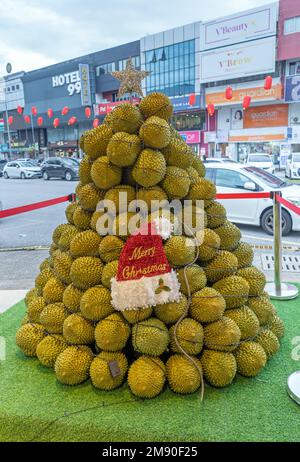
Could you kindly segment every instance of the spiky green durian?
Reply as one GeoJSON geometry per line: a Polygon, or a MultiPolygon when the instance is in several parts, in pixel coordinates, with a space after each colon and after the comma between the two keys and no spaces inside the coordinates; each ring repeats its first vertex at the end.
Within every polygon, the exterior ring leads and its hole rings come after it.
{"type": "Polygon", "coordinates": [[[95,211],[97,206],[100,201],[104,199],[104,193],[103,191],[98,189],[94,184],[95,183],[88,183],[81,188],[78,194],[78,198],[79,204],[84,210],[91,211],[95,211]]]}
{"type": "Polygon", "coordinates": [[[131,134],[124,132],[119,132],[114,134],[109,143],[107,149],[107,154],[108,158],[111,163],[120,167],[127,167],[133,165],[142,149],[142,144],[140,139],[137,135],[131,134]]]}
{"type": "MultiPolygon", "coordinates": [[[[194,167],[190,166],[191,167],[186,168],[186,170],[189,176],[191,184],[194,184],[198,182],[200,177],[197,171],[194,167]]],[[[194,155],[193,157],[192,155],[192,161],[193,159],[194,155]]]]}
{"type": "Polygon", "coordinates": [[[152,314],[153,310],[150,306],[146,308],[140,309],[134,309],[126,310],[122,311],[122,314],[126,321],[130,323],[130,324],[134,324],[145,320],[149,318],[152,314]]]}
{"type": "Polygon", "coordinates": [[[111,279],[116,276],[118,268],[118,260],[114,260],[114,261],[108,263],[104,266],[102,276],[101,281],[103,285],[104,286],[109,289],[111,288],[111,279]]]}
{"type": "Polygon", "coordinates": [[[47,303],[51,303],[62,302],[63,295],[64,289],[65,291],[65,286],[58,278],[54,277],[53,277],[48,280],[48,281],[44,287],[43,292],[43,296],[46,302],[47,303]]]}
{"type": "Polygon", "coordinates": [[[124,246],[124,241],[122,241],[119,237],[115,236],[108,235],[102,239],[99,245],[98,249],[101,260],[106,263],[119,259],[121,253],[124,246]]]}
{"type": "Polygon", "coordinates": [[[93,214],[91,218],[90,224],[90,228],[94,231],[98,233],[98,235],[103,236],[107,234],[111,233],[113,220],[113,216],[111,215],[103,208],[102,211],[98,210],[96,210],[93,214]]]}
{"type": "Polygon", "coordinates": [[[62,383],[68,385],[76,385],[81,383],[88,379],[90,366],[93,359],[93,354],[90,348],[86,346],[70,346],[60,353],[57,358],[54,366],[57,379],[62,383]]]}
{"type": "Polygon", "coordinates": [[[228,221],[227,220],[224,224],[219,227],[214,229],[214,232],[218,234],[220,238],[220,249],[224,250],[231,251],[237,248],[238,245],[241,237],[241,232],[239,228],[235,225],[232,223],[228,221]]]}
{"type": "Polygon", "coordinates": [[[237,372],[242,375],[248,377],[253,377],[259,374],[259,373],[263,368],[266,364],[267,360],[266,354],[264,350],[258,343],[251,341],[242,342],[239,346],[234,352],[237,364],[237,372]]]}
{"type": "Polygon", "coordinates": [[[38,290],[35,288],[31,288],[27,293],[24,300],[25,301],[25,305],[27,308],[29,304],[32,299],[38,296],[38,290]]]}
{"type": "Polygon", "coordinates": [[[192,162],[192,167],[197,171],[199,176],[201,177],[205,177],[205,173],[206,173],[205,167],[201,159],[196,155],[194,155],[192,162]]]}
{"type": "Polygon", "coordinates": [[[29,303],[27,312],[29,321],[35,323],[39,323],[40,315],[46,305],[46,303],[43,297],[33,297],[29,303]]]}
{"type": "Polygon", "coordinates": [[[230,318],[237,324],[240,329],[241,333],[241,340],[245,340],[254,338],[258,334],[259,330],[259,320],[251,309],[247,306],[243,306],[243,307],[226,311],[226,317],[230,318]]]}
{"type": "Polygon", "coordinates": [[[114,186],[121,184],[122,174],[122,169],[115,165],[110,162],[107,156],[102,156],[95,161],[92,166],[91,171],[91,175],[92,179],[96,186],[100,189],[107,190],[114,186]]]}
{"type": "Polygon", "coordinates": [[[77,288],[72,284],[71,284],[66,287],[66,288],[63,294],[63,302],[69,312],[74,313],[78,312],[80,309],[80,300],[84,293],[85,292],[77,288]]]}
{"type": "Polygon", "coordinates": [[[134,233],[136,229],[140,227],[141,221],[141,217],[139,213],[131,212],[126,212],[118,215],[116,217],[113,221],[112,226],[113,234],[124,239],[128,238],[128,236],[134,233]]]}
{"type": "Polygon", "coordinates": [[[124,353],[118,352],[103,352],[96,356],[93,360],[90,367],[90,377],[93,384],[96,388],[103,390],[112,390],[118,387],[123,383],[126,373],[128,369],[128,362],[126,357],[124,353]],[[110,363],[114,363],[114,368],[118,367],[117,375],[112,375],[110,367],[110,363]]]}
{"type": "Polygon", "coordinates": [[[182,225],[183,230],[184,234],[188,236],[192,236],[197,235],[198,232],[204,231],[207,225],[207,220],[206,213],[203,207],[197,207],[196,205],[186,203],[182,209],[176,216],[179,220],[182,225]]]}
{"type": "Polygon", "coordinates": [[[83,316],[87,319],[93,321],[98,321],[101,319],[105,318],[114,312],[114,310],[111,304],[111,296],[110,291],[106,288],[102,286],[96,286],[87,290],[82,296],[80,302],[80,310],[83,316]]]}
{"type": "Polygon", "coordinates": [[[74,223],[73,219],[73,215],[77,205],[76,202],[73,202],[68,205],[65,211],[65,214],[69,224],[73,225],[74,223]]]}
{"type": "Polygon", "coordinates": [[[280,346],[279,340],[278,339],[276,335],[269,329],[262,329],[259,333],[255,339],[255,343],[256,341],[264,350],[266,354],[268,359],[275,354],[279,350],[280,346]]]}
{"type": "Polygon", "coordinates": [[[177,270],[178,280],[180,284],[180,289],[183,294],[187,296],[190,290],[191,294],[202,289],[206,286],[207,280],[204,270],[198,264],[194,264],[184,268],[177,270]],[[186,278],[188,282],[188,286],[187,288],[186,278]],[[187,290],[189,286],[189,291],[187,290]]]}
{"type": "Polygon", "coordinates": [[[132,363],[128,372],[128,384],[132,393],[137,396],[143,398],[153,398],[160,394],[165,383],[166,375],[166,371],[164,363],[159,358],[146,356],[142,356],[132,363]]]}
{"type": "Polygon", "coordinates": [[[252,296],[258,296],[262,294],[266,283],[266,278],[263,272],[259,270],[256,267],[252,266],[251,267],[243,268],[238,270],[237,275],[243,277],[248,282],[249,286],[249,295],[252,296]]]}
{"type": "Polygon", "coordinates": [[[238,267],[238,261],[236,257],[230,252],[224,250],[220,250],[214,259],[207,263],[204,267],[204,271],[209,282],[212,283],[216,282],[221,279],[225,278],[233,274],[237,271],[238,267]]]}
{"type": "Polygon", "coordinates": [[[36,349],[40,341],[44,338],[46,334],[44,329],[42,325],[35,323],[30,322],[21,326],[18,330],[16,334],[16,342],[17,346],[21,349],[26,356],[32,357],[36,356],[36,349]]]}
{"type": "Polygon", "coordinates": [[[122,350],[125,346],[130,335],[130,328],[128,324],[124,319],[120,313],[115,312],[107,317],[99,321],[96,327],[95,332],[95,338],[97,346],[101,349],[105,351],[117,351],[122,350]]]}
{"type": "Polygon", "coordinates": [[[155,306],[154,309],[156,317],[160,320],[166,324],[173,324],[177,322],[184,314],[187,316],[188,310],[188,302],[186,297],[182,294],[178,302],[171,302],[155,306]]]}
{"type": "Polygon", "coordinates": [[[94,339],[94,324],[90,321],[86,319],[79,313],[75,313],[66,317],[63,324],[63,337],[68,343],[81,345],[93,343],[94,339]]]}
{"type": "Polygon", "coordinates": [[[233,354],[229,352],[223,352],[205,349],[202,354],[201,359],[201,363],[205,379],[213,386],[218,387],[225,387],[231,384],[235,376],[237,371],[237,367],[235,358],[233,354]]]}
{"type": "Polygon", "coordinates": [[[136,196],[135,188],[131,186],[127,185],[120,185],[112,188],[107,191],[105,195],[104,199],[112,201],[115,207],[117,213],[126,212],[130,203],[135,200],[136,196]]]}
{"type": "Polygon", "coordinates": [[[70,224],[61,224],[57,226],[53,232],[52,237],[53,242],[57,245],[58,245],[59,240],[63,231],[64,231],[70,227],[70,224]]]}
{"type": "Polygon", "coordinates": [[[50,267],[41,271],[39,275],[36,277],[35,282],[35,286],[38,291],[41,292],[45,286],[48,281],[53,277],[53,273],[50,267]]]}
{"type": "Polygon", "coordinates": [[[175,166],[184,169],[186,169],[191,166],[193,159],[191,148],[182,140],[175,138],[171,138],[169,143],[162,151],[166,159],[167,165],[171,166],[175,166]]]}
{"type": "MultiPolygon", "coordinates": [[[[85,230],[89,228],[92,215],[91,211],[84,210],[81,206],[78,205],[75,210],[73,216],[74,225],[81,230],[85,230]]],[[[63,235],[64,236],[65,232],[63,235]]]]}
{"type": "Polygon", "coordinates": [[[134,134],[138,132],[139,129],[142,124],[142,116],[140,110],[135,106],[129,103],[125,103],[116,107],[112,112],[110,116],[109,122],[110,126],[114,132],[126,132],[130,134],[134,134]]]}
{"type": "Polygon", "coordinates": [[[92,287],[101,283],[102,274],[103,270],[103,266],[100,259],[95,257],[79,257],[73,262],[71,267],[70,276],[71,280],[75,287],[83,290],[92,287]]]}
{"type": "Polygon", "coordinates": [[[195,258],[196,254],[196,249],[195,244],[193,239],[183,236],[172,236],[166,243],[164,247],[165,249],[166,255],[171,265],[176,266],[185,266],[193,262],[195,258]]]}
{"type": "Polygon", "coordinates": [[[280,339],[284,336],[285,330],[285,329],[283,321],[277,316],[275,314],[271,322],[268,327],[274,333],[278,339],[280,339]]]}
{"type": "Polygon", "coordinates": [[[193,318],[199,322],[208,323],[216,321],[222,318],[225,310],[226,304],[224,299],[221,294],[214,289],[210,287],[206,287],[201,290],[194,293],[192,296],[190,308],[190,314],[193,318]]]}
{"type": "Polygon", "coordinates": [[[226,309],[237,308],[244,305],[247,301],[249,293],[249,285],[247,281],[243,278],[239,276],[230,276],[216,282],[213,286],[224,298],[226,302],[226,309]]]}
{"type": "Polygon", "coordinates": [[[139,135],[145,145],[146,146],[155,149],[161,149],[166,147],[170,143],[171,137],[171,133],[168,122],[156,116],[151,116],[143,123],[139,131],[139,135]]]}
{"type": "Polygon", "coordinates": [[[238,261],[238,265],[239,269],[242,268],[252,265],[254,256],[254,253],[252,248],[249,243],[244,242],[240,242],[237,247],[232,253],[237,257],[238,261]]]}
{"type": "Polygon", "coordinates": [[[167,195],[163,189],[161,187],[157,186],[151,186],[153,187],[145,188],[140,188],[136,193],[136,198],[138,201],[142,201],[146,203],[148,210],[153,212],[157,210],[160,206],[159,203],[167,204],[168,199],[167,195]]]}
{"type": "Polygon", "coordinates": [[[237,348],[241,339],[241,332],[239,328],[235,322],[231,319],[224,316],[217,321],[207,324],[204,328],[204,343],[206,348],[214,350],[225,351],[232,351],[237,348]]]}
{"type": "Polygon", "coordinates": [[[158,184],[164,178],[166,171],[166,163],[163,155],[160,151],[156,151],[152,149],[144,149],[139,155],[134,165],[132,172],[132,176],[135,181],[140,185],[147,188],[158,184]]]}
{"type": "Polygon", "coordinates": [[[203,230],[201,230],[196,233],[196,238],[198,243],[199,259],[202,262],[206,262],[211,260],[217,256],[220,245],[220,239],[218,235],[211,229],[206,228],[203,230]]]}
{"type": "Polygon", "coordinates": [[[158,319],[154,318],[150,318],[146,320],[138,323],[133,326],[132,331],[132,342],[134,349],[140,353],[152,356],[160,356],[167,348],[169,341],[169,335],[168,330],[163,322],[158,319]]]}
{"type": "Polygon", "coordinates": [[[171,356],[170,357],[166,364],[167,377],[168,383],[170,387],[175,393],[186,394],[194,393],[200,386],[201,382],[201,378],[200,371],[202,371],[201,363],[196,357],[192,357],[193,361],[180,354],[176,354],[171,356]],[[195,362],[198,366],[196,368],[195,362]]]}
{"type": "Polygon", "coordinates": [[[203,328],[201,324],[193,319],[189,318],[185,318],[177,325],[170,328],[169,332],[170,338],[170,342],[171,350],[175,353],[183,353],[181,348],[188,354],[192,355],[196,355],[200,353],[202,349],[203,345],[203,328]],[[176,328],[176,334],[174,333],[176,328]]]}
{"type": "Polygon", "coordinates": [[[146,119],[152,116],[156,116],[161,118],[167,121],[172,115],[173,111],[173,107],[168,97],[162,93],[154,92],[142,99],[139,105],[140,110],[142,114],[146,119]]]}
{"type": "Polygon", "coordinates": [[[77,234],[72,240],[70,244],[70,254],[75,258],[86,256],[92,256],[96,257],[98,254],[99,245],[102,239],[97,233],[91,230],[87,230],[77,234]]]}
{"type": "Polygon", "coordinates": [[[259,320],[261,326],[267,325],[268,324],[272,321],[273,317],[275,314],[275,309],[271,302],[268,294],[264,292],[263,294],[257,297],[250,297],[247,303],[249,306],[254,312],[259,320]]]}
{"type": "Polygon", "coordinates": [[[44,327],[48,333],[59,334],[63,333],[63,325],[64,321],[68,316],[69,314],[66,309],[63,303],[53,303],[47,305],[43,310],[40,315],[40,322],[44,327]]]}
{"type": "Polygon", "coordinates": [[[69,254],[65,252],[61,252],[56,256],[54,257],[53,262],[53,270],[54,274],[62,283],[66,284],[70,284],[71,282],[70,275],[70,271],[73,260],[69,254]]]}
{"type": "Polygon", "coordinates": [[[181,199],[186,196],[189,190],[191,182],[188,174],[185,170],[178,167],[172,166],[167,166],[166,169],[165,176],[161,184],[162,187],[168,196],[169,200],[177,199],[181,199]]]}
{"type": "Polygon", "coordinates": [[[106,125],[102,124],[102,125],[90,130],[86,137],[85,136],[84,147],[85,152],[89,157],[90,159],[94,160],[101,156],[105,156],[107,147],[110,140],[113,135],[111,128],[106,125]]]}
{"type": "MultiPolygon", "coordinates": [[[[69,250],[71,240],[74,238],[79,231],[76,226],[70,224],[70,228],[69,228],[63,232],[59,240],[59,247],[60,251],[64,251],[65,252],[69,250]]],[[[52,253],[52,264],[54,260],[54,252],[57,256],[58,252],[58,249],[52,253]]],[[[77,210],[78,205],[77,207],[76,205],[76,211],[75,209],[74,213],[74,215],[77,210]]],[[[77,214],[77,219],[79,219],[78,212],[77,214]]],[[[50,260],[50,264],[51,266],[51,262],[50,260]]]]}
{"type": "Polygon", "coordinates": [[[208,227],[211,229],[214,229],[219,227],[223,225],[226,221],[226,210],[224,206],[220,203],[219,202],[214,200],[207,206],[206,210],[208,223],[208,227]]]}
{"type": "Polygon", "coordinates": [[[38,345],[36,349],[36,354],[41,364],[45,366],[50,368],[54,368],[55,362],[59,354],[63,352],[68,346],[67,342],[66,342],[61,335],[52,334],[54,335],[48,335],[41,340],[38,345]]]}
{"type": "Polygon", "coordinates": [[[91,175],[91,170],[92,162],[91,162],[89,157],[88,156],[84,156],[80,163],[79,168],[79,175],[80,181],[83,186],[87,184],[92,182],[91,175]]]}
{"type": "Polygon", "coordinates": [[[189,192],[186,198],[192,200],[201,200],[206,201],[214,199],[214,198],[216,194],[216,188],[214,184],[209,180],[204,178],[200,178],[198,182],[191,185],[189,192]]]}

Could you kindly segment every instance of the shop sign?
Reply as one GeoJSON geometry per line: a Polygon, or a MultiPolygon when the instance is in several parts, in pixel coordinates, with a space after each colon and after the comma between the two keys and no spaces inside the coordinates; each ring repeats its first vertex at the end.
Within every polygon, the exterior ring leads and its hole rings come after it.
{"type": "Polygon", "coordinates": [[[204,132],[204,142],[205,144],[209,143],[213,143],[216,142],[216,132],[204,132]]]}
{"type": "Polygon", "coordinates": [[[289,106],[285,104],[279,105],[272,105],[255,107],[251,107],[247,109],[244,113],[244,118],[243,127],[245,128],[270,127],[287,126],[288,124],[289,106]]]}
{"type": "Polygon", "coordinates": [[[73,96],[75,94],[79,94],[81,91],[81,83],[79,70],[75,71],[58,75],[52,77],[52,86],[53,88],[58,87],[66,87],[68,92],[68,96],[73,96]]]}
{"type": "Polygon", "coordinates": [[[122,104],[127,103],[131,103],[135,105],[139,104],[140,100],[139,98],[132,98],[132,100],[121,101],[106,103],[102,103],[98,104],[98,108],[96,108],[95,115],[104,115],[108,114],[112,112],[114,108],[122,104]]]}
{"type": "Polygon", "coordinates": [[[89,65],[87,64],[79,64],[79,76],[81,84],[81,102],[82,106],[90,106],[91,104],[91,99],[90,82],[89,69],[89,65]]]}
{"type": "Polygon", "coordinates": [[[246,76],[271,73],[275,71],[276,55],[276,37],[269,37],[269,38],[248,42],[242,45],[232,45],[232,46],[200,53],[200,82],[203,83],[239,78],[246,76]]]}
{"type": "Polygon", "coordinates": [[[182,96],[180,97],[170,98],[170,100],[173,106],[174,110],[174,112],[187,111],[187,110],[200,109],[201,103],[201,98],[200,94],[196,95],[195,94],[191,94],[191,95],[182,96]]]}
{"type": "Polygon", "coordinates": [[[77,145],[77,140],[71,140],[67,141],[59,141],[55,143],[48,143],[48,148],[51,149],[67,148],[76,147],[77,145]]]}
{"type": "Polygon", "coordinates": [[[289,142],[300,144],[300,127],[290,127],[291,136],[289,137],[291,141],[289,142]]]}
{"type": "Polygon", "coordinates": [[[219,143],[227,143],[229,138],[229,131],[225,129],[218,129],[217,132],[217,137],[216,142],[219,143]]]}
{"type": "Polygon", "coordinates": [[[4,132],[4,119],[2,118],[0,118],[0,132],[4,132]]]}
{"type": "Polygon", "coordinates": [[[214,48],[221,47],[232,44],[270,36],[276,34],[276,25],[278,13],[278,7],[277,2],[269,5],[265,6],[222,18],[223,19],[206,22],[200,25],[200,50],[202,51],[214,48]]]}
{"type": "Polygon", "coordinates": [[[285,102],[300,102],[300,75],[298,75],[294,76],[286,77],[285,84],[285,102]]]}
{"type": "Polygon", "coordinates": [[[263,142],[285,140],[287,139],[286,131],[281,131],[283,132],[266,133],[258,134],[260,133],[246,134],[230,134],[229,138],[229,142],[263,142]]]}
{"type": "Polygon", "coordinates": [[[197,144],[201,142],[201,140],[200,131],[180,131],[179,133],[183,139],[187,144],[197,144]]]}

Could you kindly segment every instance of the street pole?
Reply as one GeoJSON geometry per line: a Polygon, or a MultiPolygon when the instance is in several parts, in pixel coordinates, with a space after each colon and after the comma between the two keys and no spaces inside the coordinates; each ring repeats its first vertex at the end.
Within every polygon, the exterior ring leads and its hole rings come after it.
{"type": "Polygon", "coordinates": [[[33,115],[30,116],[31,122],[32,138],[32,140],[34,148],[34,158],[36,158],[36,154],[35,141],[34,129],[33,122],[33,115]]]}
{"type": "Polygon", "coordinates": [[[11,144],[10,127],[8,121],[8,111],[6,97],[5,88],[5,81],[4,77],[1,77],[0,81],[1,83],[1,89],[3,93],[3,102],[5,109],[6,126],[7,130],[8,139],[9,157],[10,160],[12,160],[12,151],[11,144]]]}

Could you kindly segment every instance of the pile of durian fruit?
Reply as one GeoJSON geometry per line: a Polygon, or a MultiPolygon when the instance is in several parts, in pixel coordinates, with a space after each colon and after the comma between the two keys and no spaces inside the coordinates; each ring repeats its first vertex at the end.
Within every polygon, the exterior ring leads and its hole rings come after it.
{"type": "Polygon", "coordinates": [[[216,192],[214,184],[205,178],[205,166],[169,124],[173,109],[169,99],[162,94],[154,93],[144,98],[137,107],[126,102],[117,107],[107,116],[102,125],[86,132],[80,142],[85,155],[80,165],[80,182],[76,188],[77,202],[68,205],[66,212],[67,223],[59,225],[54,231],[49,257],[41,264],[34,288],[29,291],[25,299],[27,313],[16,335],[16,343],[26,356],[37,357],[41,364],[54,370],[58,381],[64,384],[75,385],[90,379],[94,387],[101,390],[112,390],[127,382],[132,394],[144,398],[154,398],[168,385],[173,392],[184,394],[193,393],[200,387],[202,374],[206,382],[215,387],[225,387],[232,383],[237,373],[250,378],[256,376],[280,347],[279,341],[284,333],[284,326],[264,289],[266,280],[264,274],[253,266],[253,250],[247,243],[241,242],[241,231],[227,220],[225,208],[214,199],[216,192]],[[97,222],[103,212],[95,211],[100,199],[113,199],[119,213],[115,219],[121,224],[126,213],[119,209],[119,192],[127,192],[128,202],[142,198],[148,205],[153,200],[203,200],[205,205],[204,221],[205,227],[200,245],[189,245],[192,238],[188,230],[184,235],[171,236],[163,245],[171,266],[176,269],[181,287],[181,299],[177,302],[134,310],[116,311],[111,304],[110,284],[117,271],[118,260],[127,237],[115,235],[100,236],[96,229],[97,222]],[[175,325],[181,317],[175,337],[175,325]]]}

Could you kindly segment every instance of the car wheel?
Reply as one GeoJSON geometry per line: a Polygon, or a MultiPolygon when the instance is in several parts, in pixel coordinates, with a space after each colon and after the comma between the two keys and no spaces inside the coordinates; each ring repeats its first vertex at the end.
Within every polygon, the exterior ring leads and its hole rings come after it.
{"type": "Polygon", "coordinates": [[[73,174],[69,171],[68,170],[65,174],[65,179],[68,181],[72,181],[73,179],[73,174]]]}
{"type": "Polygon", "coordinates": [[[49,180],[50,179],[48,174],[45,170],[43,173],[43,179],[45,180],[49,180]]]}
{"type": "Polygon", "coordinates": [[[21,172],[20,177],[20,178],[24,180],[25,179],[26,179],[24,172],[21,172]]]}
{"type": "Polygon", "coordinates": [[[9,177],[6,171],[5,171],[3,175],[5,179],[8,179],[9,177]]]}
{"type": "MultiPolygon", "coordinates": [[[[269,235],[273,235],[273,210],[272,208],[267,210],[263,213],[263,214],[261,218],[261,226],[264,231],[269,235]]],[[[291,232],[292,228],[292,220],[289,214],[286,210],[282,209],[282,234],[283,236],[287,235],[291,232]]]]}

